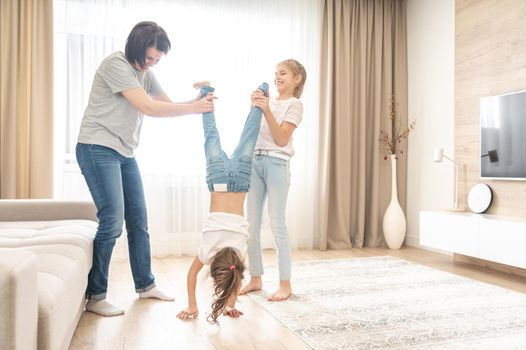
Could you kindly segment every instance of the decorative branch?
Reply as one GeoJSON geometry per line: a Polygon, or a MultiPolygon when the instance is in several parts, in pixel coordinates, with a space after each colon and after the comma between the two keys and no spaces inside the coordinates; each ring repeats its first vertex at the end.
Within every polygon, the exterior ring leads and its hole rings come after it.
{"type": "Polygon", "coordinates": [[[395,158],[398,159],[398,156],[403,155],[403,150],[399,148],[401,147],[401,142],[407,139],[410,133],[415,127],[417,121],[413,121],[408,125],[409,126],[402,131],[400,119],[397,116],[396,109],[397,103],[396,103],[394,95],[391,95],[389,99],[388,112],[388,118],[391,122],[391,135],[381,129],[380,136],[379,140],[382,146],[385,160],[391,155],[395,155],[395,158]]]}

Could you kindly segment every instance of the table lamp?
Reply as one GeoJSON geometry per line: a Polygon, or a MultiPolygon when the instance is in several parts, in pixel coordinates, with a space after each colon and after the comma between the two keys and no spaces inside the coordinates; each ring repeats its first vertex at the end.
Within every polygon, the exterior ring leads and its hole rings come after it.
{"type": "Polygon", "coordinates": [[[455,170],[454,196],[454,211],[460,211],[464,209],[459,209],[458,204],[458,189],[459,171],[459,167],[458,162],[457,162],[452,158],[444,154],[444,150],[441,148],[436,148],[434,152],[433,162],[441,162],[444,158],[454,164],[455,170]]]}

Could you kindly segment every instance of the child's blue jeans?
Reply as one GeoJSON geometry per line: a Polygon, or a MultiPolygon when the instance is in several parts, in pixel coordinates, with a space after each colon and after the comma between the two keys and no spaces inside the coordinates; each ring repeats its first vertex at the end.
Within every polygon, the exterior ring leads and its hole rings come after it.
{"type": "MultiPolygon", "coordinates": [[[[252,168],[252,161],[255,145],[258,138],[262,115],[261,109],[257,107],[252,107],[245,123],[238,145],[230,158],[226,155],[221,146],[220,138],[215,121],[215,115],[213,112],[203,113],[202,117],[205,140],[205,151],[207,170],[206,180],[210,192],[218,191],[231,192],[248,192],[250,187],[250,183],[252,168]]],[[[214,88],[206,86],[201,88],[201,93],[203,97],[208,93],[214,91],[214,88]]],[[[266,94],[268,90],[268,84],[264,83],[258,88],[266,94]]]]}

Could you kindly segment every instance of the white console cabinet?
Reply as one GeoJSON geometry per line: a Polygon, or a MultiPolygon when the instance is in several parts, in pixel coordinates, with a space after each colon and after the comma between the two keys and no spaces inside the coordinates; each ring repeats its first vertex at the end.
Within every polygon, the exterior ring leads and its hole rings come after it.
{"type": "Polygon", "coordinates": [[[526,269],[526,219],[483,214],[476,214],[469,212],[425,211],[420,211],[420,245],[473,257],[521,268],[526,269]]]}

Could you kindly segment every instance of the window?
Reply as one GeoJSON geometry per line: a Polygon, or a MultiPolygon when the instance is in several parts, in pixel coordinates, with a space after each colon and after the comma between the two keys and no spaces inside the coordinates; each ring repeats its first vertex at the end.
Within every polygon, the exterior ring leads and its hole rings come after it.
{"type": "MultiPolygon", "coordinates": [[[[173,1],[105,0],[55,0],[54,12],[55,40],[55,175],[55,197],[67,199],[91,198],[76,163],[74,152],[81,120],[89,95],[94,74],[103,58],[115,51],[124,51],[126,37],[136,23],[145,20],[155,21],[166,30],[172,44],[172,50],[152,69],[166,93],[175,101],[188,101],[198,94],[190,87],[194,81],[210,80],[217,91],[216,116],[225,151],[233,151],[250,107],[250,94],[263,80],[273,87],[274,67],[280,60],[294,57],[304,64],[308,72],[307,84],[302,98],[305,108],[304,121],[294,134],[294,144],[297,151],[292,161],[292,185],[289,197],[289,230],[299,234],[291,236],[294,247],[312,247],[314,225],[301,219],[315,216],[313,200],[316,188],[317,135],[319,86],[318,79],[321,5],[319,0],[260,1],[232,0],[173,1]]],[[[173,253],[173,245],[184,237],[199,237],[202,221],[208,210],[208,193],[204,182],[205,166],[201,120],[198,115],[173,118],[145,118],[141,135],[141,142],[136,154],[142,173],[148,205],[153,252],[162,255],[164,247],[173,253]]]]}

